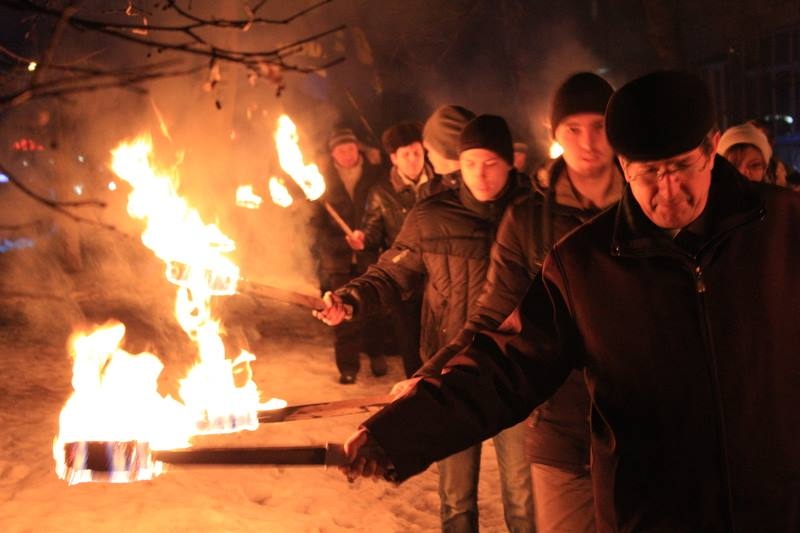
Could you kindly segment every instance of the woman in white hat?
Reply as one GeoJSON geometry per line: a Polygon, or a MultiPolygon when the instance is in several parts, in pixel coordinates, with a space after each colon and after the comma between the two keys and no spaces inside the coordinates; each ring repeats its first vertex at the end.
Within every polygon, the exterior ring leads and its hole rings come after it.
{"type": "Polygon", "coordinates": [[[734,165],[741,174],[751,181],[772,181],[766,178],[768,165],[772,154],[772,149],[768,140],[761,130],[749,123],[745,123],[728,128],[721,136],[717,151],[721,155],[734,165]]]}

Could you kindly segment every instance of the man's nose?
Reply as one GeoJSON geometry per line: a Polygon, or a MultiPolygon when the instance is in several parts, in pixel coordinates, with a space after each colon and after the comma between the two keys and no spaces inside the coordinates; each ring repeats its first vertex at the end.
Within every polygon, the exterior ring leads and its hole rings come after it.
{"type": "Polygon", "coordinates": [[[659,190],[661,194],[665,197],[670,198],[676,195],[679,191],[679,180],[676,180],[671,173],[666,173],[659,176],[658,184],[659,190]]]}
{"type": "Polygon", "coordinates": [[[578,143],[580,147],[586,149],[591,148],[592,144],[592,137],[590,132],[585,131],[580,133],[578,137],[578,143]]]}

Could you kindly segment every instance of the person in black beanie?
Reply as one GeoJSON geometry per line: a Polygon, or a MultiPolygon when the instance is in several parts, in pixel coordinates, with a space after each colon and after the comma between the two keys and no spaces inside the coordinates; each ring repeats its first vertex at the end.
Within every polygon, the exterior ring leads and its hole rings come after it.
{"type": "Polygon", "coordinates": [[[800,247],[796,246],[800,199],[792,190],[748,181],[716,152],[719,139],[711,93],[702,79],[684,71],[657,71],[633,80],[614,93],[606,110],[606,133],[628,182],[620,202],[570,233],[553,247],[523,300],[499,331],[480,333],[448,363],[441,375],[420,380],[412,389],[363,423],[344,445],[351,463],[342,469],[350,480],[362,475],[384,477],[398,483],[427,468],[429,464],[516,423],[552,395],[574,368],[582,372],[591,398],[591,445],[596,527],[600,533],[626,531],[799,531],[800,457],[797,447],[800,394],[800,331],[795,322],[800,309],[800,247]]]}
{"type": "MultiPolygon", "coordinates": [[[[417,376],[437,375],[452,355],[465,346],[478,330],[496,330],[518,305],[539,270],[546,254],[557,240],[620,199],[624,182],[621,170],[614,162],[613,152],[606,139],[603,113],[613,90],[605,80],[592,73],[577,73],[567,78],[556,92],[552,104],[553,136],[564,146],[564,153],[548,168],[550,188],[535,190],[528,196],[510,205],[499,226],[484,287],[475,310],[460,333],[418,372],[417,376]]],[[[595,529],[592,488],[589,464],[589,397],[580,372],[574,370],[565,383],[547,403],[533,413],[527,422],[526,451],[531,463],[537,530],[541,533],[564,531],[591,533],[595,529]]],[[[394,390],[399,394],[403,389],[397,384],[394,390]]]]}
{"type": "MultiPolygon", "coordinates": [[[[420,353],[426,361],[456,335],[474,309],[489,263],[489,253],[501,215],[512,201],[528,194],[529,190],[513,168],[513,152],[511,135],[505,120],[498,116],[481,115],[468,122],[460,133],[457,151],[461,168],[461,186],[456,190],[447,190],[417,203],[409,213],[394,243],[367,272],[324,298],[329,307],[314,315],[329,325],[370,320],[384,305],[394,305],[413,294],[423,294],[420,353]],[[352,315],[346,320],[347,308],[352,309],[352,315]]],[[[478,531],[478,481],[481,447],[478,443],[438,462],[443,531],[478,531]]],[[[523,446],[524,424],[519,424],[499,434],[494,440],[498,461],[506,523],[510,532],[535,532],[529,463],[525,458],[523,446]]],[[[441,145],[441,149],[451,154],[450,146],[441,145]]]]}

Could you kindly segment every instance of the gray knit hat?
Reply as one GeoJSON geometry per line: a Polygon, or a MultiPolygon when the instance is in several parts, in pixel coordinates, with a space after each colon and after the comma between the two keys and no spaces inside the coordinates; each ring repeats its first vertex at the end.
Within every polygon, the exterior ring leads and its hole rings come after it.
{"type": "Polygon", "coordinates": [[[459,160],[459,137],[466,124],[475,117],[474,113],[463,107],[456,105],[444,105],[435,110],[425,123],[423,131],[423,140],[448,160],[459,160]]]}
{"type": "Polygon", "coordinates": [[[329,150],[333,150],[337,145],[348,143],[358,143],[358,139],[352,129],[346,128],[334,130],[330,136],[328,142],[328,146],[329,150]]]}

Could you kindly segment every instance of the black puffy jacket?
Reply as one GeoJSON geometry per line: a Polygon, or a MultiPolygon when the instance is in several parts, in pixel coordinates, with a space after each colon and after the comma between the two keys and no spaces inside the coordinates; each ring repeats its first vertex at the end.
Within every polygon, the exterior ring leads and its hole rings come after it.
{"type": "Polygon", "coordinates": [[[376,313],[384,306],[392,306],[400,299],[408,299],[423,292],[420,356],[425,360],[430,357],[460,331],[470,313],[474,311],[474,306],[484,282],[489,261],[489,253],[501,217],[507,206],[514,198],[528,193],[529,189],[520,183],[512,172],[507,185],[497,200],[481,203],[463,186],[456,190],[448,190],[419,202],[409,213],[394,243],[365,274],[353,280],[337,291],[346,303],[353,305],[356,319],[376,313]]]}

